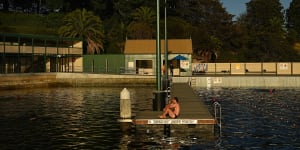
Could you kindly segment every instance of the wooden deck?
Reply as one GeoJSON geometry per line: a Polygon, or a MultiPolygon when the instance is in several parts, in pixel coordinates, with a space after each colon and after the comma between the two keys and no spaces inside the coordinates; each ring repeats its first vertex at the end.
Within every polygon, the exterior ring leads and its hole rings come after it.
{"type": "Polygon", "coordinates": [[[179,98],[180,108],[181,106],[181,111],[179,117],[175,119],[160,119],[158,116],[162,114],[162,111],[145,111],[137,112],[136,116],[132,121],[133,123],[137,125],[156,124],[188,124],[209,125],[213,125],[217,123],[216,121],[210,113],[207,107],[199,98],[194,92],[192,88],[186,83],[174,83],[171,87],[171,97],[175,96],[179,98]]]}

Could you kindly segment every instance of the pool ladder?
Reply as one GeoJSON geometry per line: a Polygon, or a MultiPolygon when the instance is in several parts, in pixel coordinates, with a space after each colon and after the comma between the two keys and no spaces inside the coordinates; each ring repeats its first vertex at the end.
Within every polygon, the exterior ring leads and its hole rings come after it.
{"type": "Polygon", "coordinates": [[[215,102],[213,103],[214,107],[214,114],[215,120],[218,122],[216,124],[219,128],[219,134],[221,137],[221,128],[222,130],[221,119],[222,115],[221,110],[221,104],[219,102],[215,102]]]}

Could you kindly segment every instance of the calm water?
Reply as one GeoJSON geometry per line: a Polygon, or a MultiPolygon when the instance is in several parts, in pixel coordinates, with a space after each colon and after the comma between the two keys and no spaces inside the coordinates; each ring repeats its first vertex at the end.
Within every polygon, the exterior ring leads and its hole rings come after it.
{"type": "Polygon", "coordinates": [[[214,89],[212,90],[198,90],[199,95],[209,106],[212,102],[211,101],[216,100],[221,103],[223,116],[222,120],[223,126],[222,130],[221,145],[221,149],[300,149],[300,89],[276,89],[272,94],[268,90],[256,89],[214,89]]]}
{"type": "MultiPolygon", "coordinates": [[[[196,135],[184,134],[180,137],[175,137],[167,138],[150,133],[140,134],[136,134],[135,132],[125,133],[120,132],[120,124],[117,120],[119,117],[119,98],[122,88],[65,88],[24,90],[8,91],[0,91],[0,149],[94,149],[128,149],[143,149],[162,149],[163,147],[171,149],[171,145],[177,144],[178,149],[300,149],[300,115],[300,90],[292,89],[276,89],[274,93],[270,93],[266,90],[244,89],[196,89],[195,91],[211,110],[211,105],[214,100],[218,101],[222,106],[222,137],[217,136],[212,139],[206,139],[201,135],[196,135]]],[[[156,87],[141,87],[137,88],[127,88],[131,93],[131,97],[134,108],[138,110],[151,110],[152,106],[152,93],[156,87]]]]}

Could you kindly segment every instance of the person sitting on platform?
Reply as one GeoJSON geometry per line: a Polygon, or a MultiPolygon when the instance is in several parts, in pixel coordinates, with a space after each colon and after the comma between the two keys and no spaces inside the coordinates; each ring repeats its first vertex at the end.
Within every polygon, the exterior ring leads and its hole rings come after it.
{"type": "Polygon", "coordinates": [[[169,104],[166,105],[163,110],[163,114],[158,117],[162,119],[165,118],[166,118],[167,115],[171,118],[175,119],[176,118],[179,116],[180,111],[180,107],[179,102],[177,97],[174,97],[169,104]]]}

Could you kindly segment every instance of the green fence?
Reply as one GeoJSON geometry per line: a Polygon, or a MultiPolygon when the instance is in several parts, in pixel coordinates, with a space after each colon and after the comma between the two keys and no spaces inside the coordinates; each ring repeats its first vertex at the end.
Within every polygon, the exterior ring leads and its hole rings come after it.
{"type": "Polygon", "coordinates": [[[88,73],[101,73],[118,74],[122,73],[125,65],[125,56],[122,54],[105,54],[103,55],[84,55],[83,58],[83,72],[88,73]]]}

